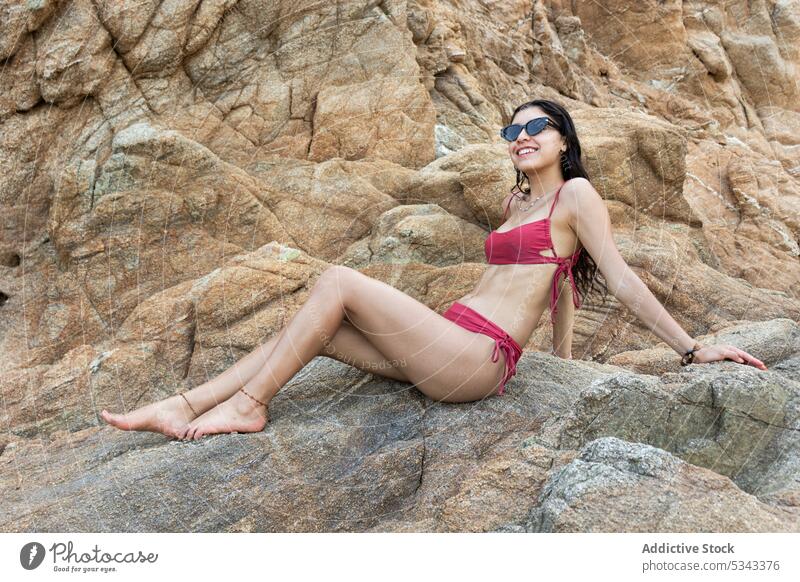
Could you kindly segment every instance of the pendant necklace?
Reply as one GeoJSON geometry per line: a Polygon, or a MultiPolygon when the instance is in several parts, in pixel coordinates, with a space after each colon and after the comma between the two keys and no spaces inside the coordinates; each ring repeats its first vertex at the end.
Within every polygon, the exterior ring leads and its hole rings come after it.
{"type": "MultiPolygon", "coordinates": [[[[522,207],[520,202],[520,211],[522,212],[526,212],[532,208],[536,203],[537,202],[547,194],[549,194],[549,192],[545,194],[544,193],[536,198],[526,206],[522,207]]],[[[562,185],[558,187],[564,186],[562,185]]]]}

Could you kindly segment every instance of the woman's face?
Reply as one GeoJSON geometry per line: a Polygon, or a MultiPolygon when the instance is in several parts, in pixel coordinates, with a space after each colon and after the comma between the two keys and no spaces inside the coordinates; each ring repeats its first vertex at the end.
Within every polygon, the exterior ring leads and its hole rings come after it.
{"type": "MultiPolygon", "coordinates": [[[[540,172],[554,164],[559,167],[561,154],[565,144],[565,140],[558,130],[548,124],[542,131],[533,136],[529,136],[524,128],[515,140],[508,143],[508,149],[512,162],[517,169],[530,176],[535,172],[540,172]],[[523,151],[530,148],[537,150],[527,153],[523,151]]],[[[546,117],[555,123],[540,107],[528,107],[518,112],[510,123],[524,126],[530,120],[541,117],[546,117]]]]}

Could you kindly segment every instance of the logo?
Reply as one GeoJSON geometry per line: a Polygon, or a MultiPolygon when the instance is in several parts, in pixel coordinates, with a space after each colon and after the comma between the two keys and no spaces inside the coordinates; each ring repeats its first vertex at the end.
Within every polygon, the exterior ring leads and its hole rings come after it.
{"type": "Polygon", "coordinates": [[[141,550],[137,552],[118,552],[112,553],[104,551],[97,544],[88,551],[75,551],[71,540],[66,543],[56,542],[47,551],[41,543],[31,542],[24,545],[20,551],[20,563],[25,570],[34,570],[42,564],[48,552],[52,556],[53,572],[79,572],[83,573],[96,572],[116,572],[119,564],[148,563],[155,563],[159,557],[157,553],[144,554],[141,550]]]}
{"type": "Polygon", "coordinates": [[[28,570],[36,569],[43,562],[45,555],[45,549],[43,545],[37,542],[30,542],[23,546],[20,553],[20,560],[22,567],[28,570]]]}

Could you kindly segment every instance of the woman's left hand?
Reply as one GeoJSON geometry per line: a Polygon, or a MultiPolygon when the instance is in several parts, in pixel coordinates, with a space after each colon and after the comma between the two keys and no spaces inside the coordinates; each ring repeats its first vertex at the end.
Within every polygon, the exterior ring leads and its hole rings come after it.
{"type": "Polygon", "coordinates": [[[693,363],[706,363],[728,359],[740,363],[756,367],[762,370],[768,369],[763,362],[743,350],[731,345],[713,345],[703,347],[694,353],[693,363]]]}

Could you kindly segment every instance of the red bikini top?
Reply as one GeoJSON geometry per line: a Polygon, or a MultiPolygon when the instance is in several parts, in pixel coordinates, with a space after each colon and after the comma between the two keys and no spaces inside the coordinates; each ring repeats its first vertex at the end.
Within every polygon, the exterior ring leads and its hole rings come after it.
{"type": "MultiPolygon", "coordinates": [[[[582,249],[578,249],[574,254],[568,257],[558,257],[552,242],[550,232],[550,218],[559,196],[563,183],[555,195],[547,218],[523,224],[504,232],[492,231],[485,240],[485,254],[488,263],[501,265],[514,264],[544,264],[557,263],[558,267],[553,276],[550,301],[551,321],[554,322],[557,309],[559,275],[568,277],[573,291],[573,303],[577,309],[581,306],[581,301],[572,273],[572,268],[582,249]],[[541,255],[542,250],[552,250],[553,256],[541,255]]],[[[503,217],[504,221],[513,196],[507,205],[503,217]]]]}

